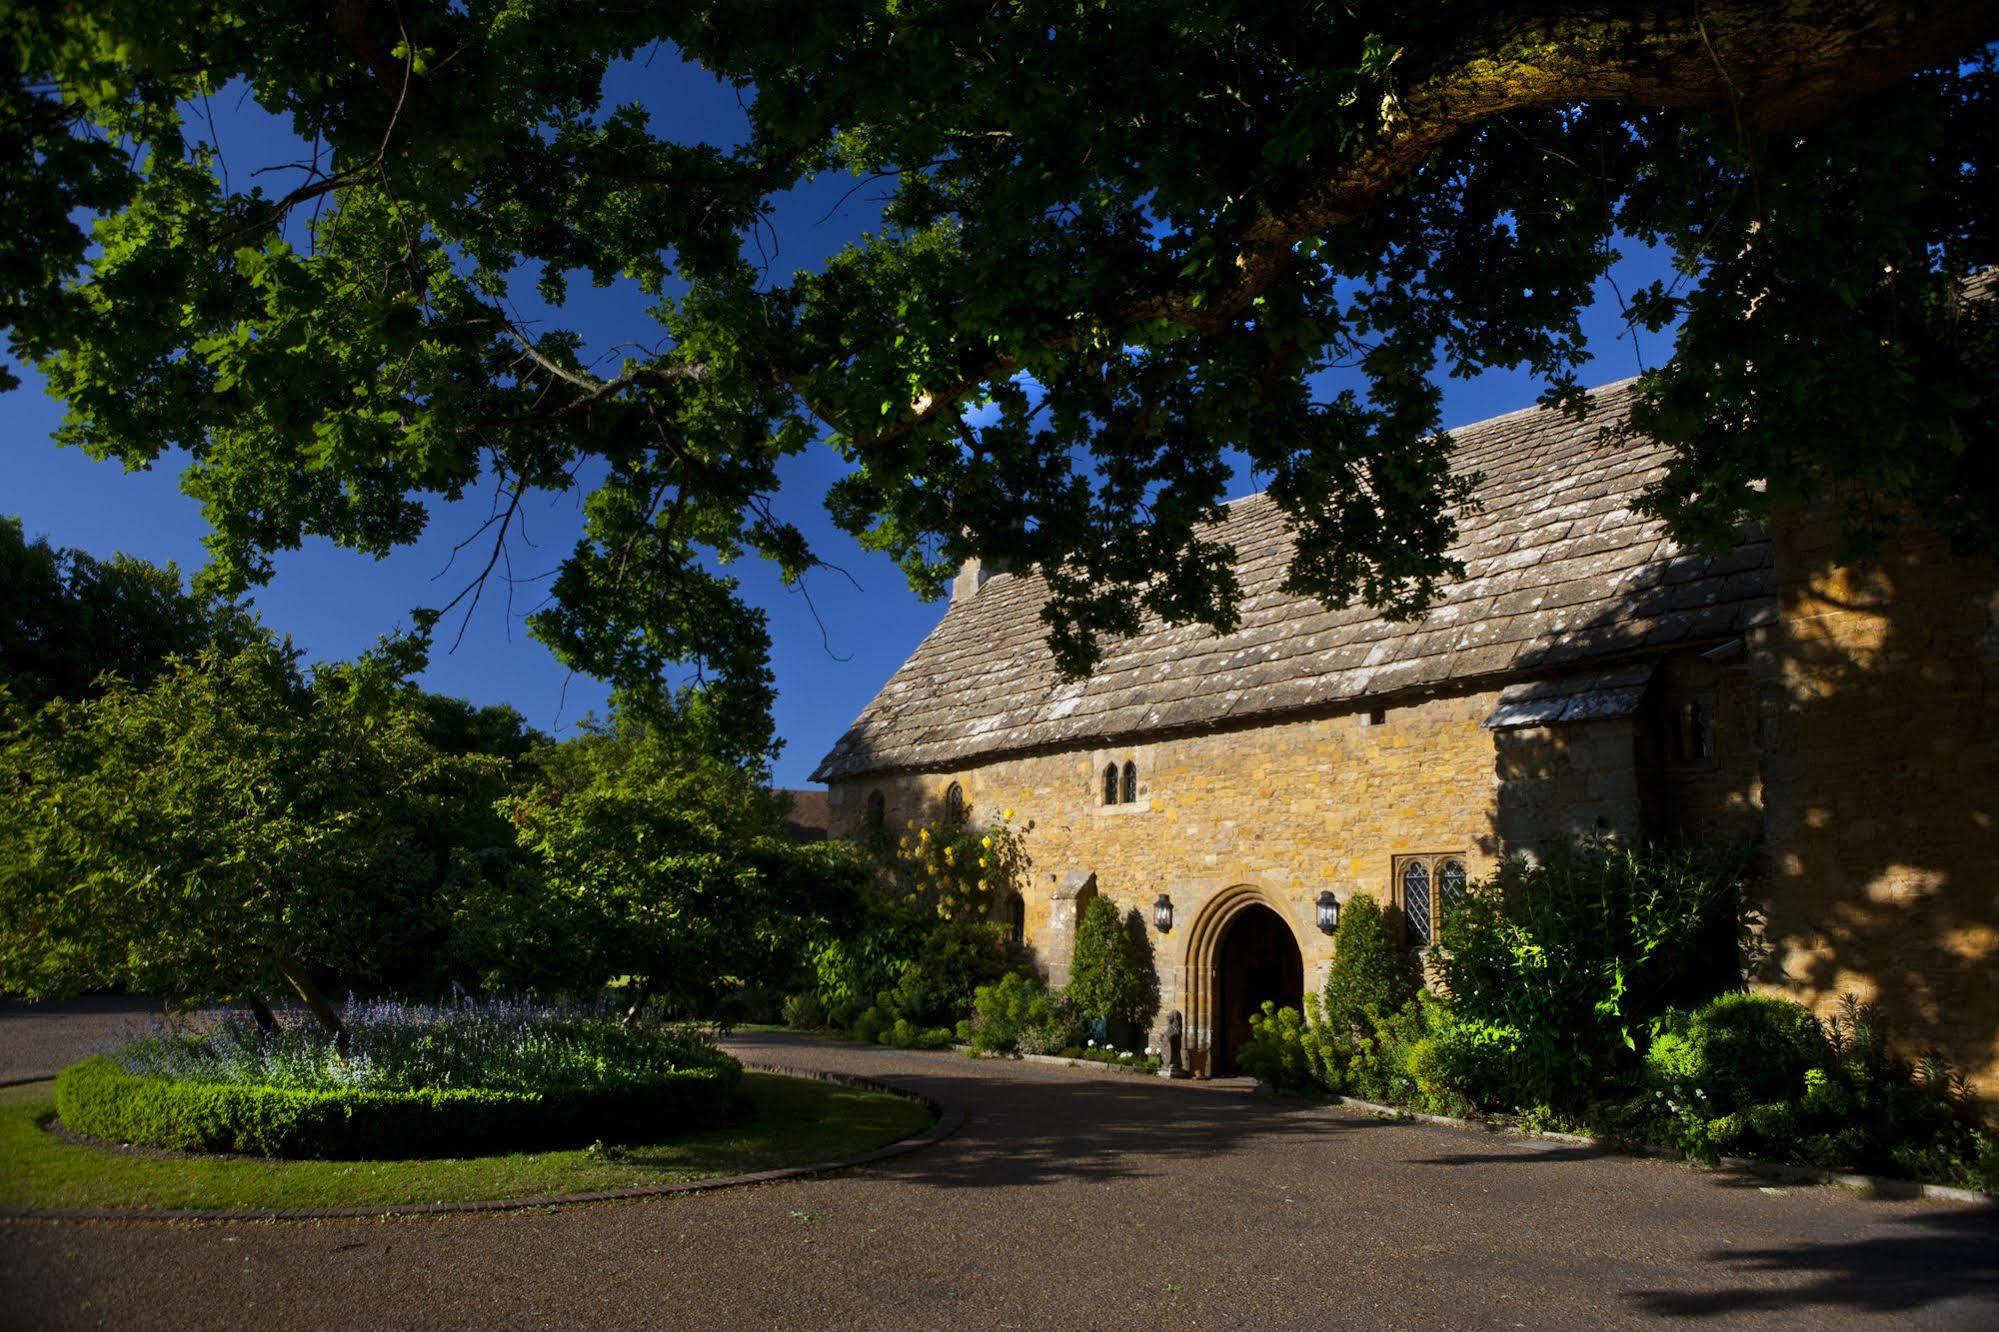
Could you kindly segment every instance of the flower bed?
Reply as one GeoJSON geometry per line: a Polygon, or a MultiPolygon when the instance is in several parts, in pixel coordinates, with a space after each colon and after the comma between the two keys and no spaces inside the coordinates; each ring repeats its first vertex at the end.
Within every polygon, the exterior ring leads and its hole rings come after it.
{"type": "Polygon", "coordinates": [[[112,1142],[191,1151],[228,1151],[280,1157],[422,1157],[575,1146],[593,1142],[648,1143],[722,1123],[731,1111],[742,1067],[702,1037],[655,1028],[629,1028],[585,1012],[500,1003],[433,1009],[399,1005],[350,1006],[346,1018],[352,1046],[343,1057],[323,1033],[297,1026],[281,1034],[263,1034],[245,1019],[230,1018],[210,1035],[152,1035],[65,1070],[56,1081],[57,1110],[64,1125],[74,1132],[112,1142]]]}

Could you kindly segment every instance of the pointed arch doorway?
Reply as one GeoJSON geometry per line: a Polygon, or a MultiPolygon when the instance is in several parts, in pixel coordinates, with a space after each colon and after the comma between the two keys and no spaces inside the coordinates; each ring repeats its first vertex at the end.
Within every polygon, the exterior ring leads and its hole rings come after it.
{"type": "Polygon", "coordinates": [[[1189,937],[1189,980],[1190,1016],[1206,1047],[1196,1069],[1210,1076],[1228,1076],[1240,1072],[1238,1056],[1250,1036],[1249,1019],[1266,1001],[1284,1007],[1303,1008],[1303,958],[1295,930],[1280,911],[1256,887],[1241,885],[1222,894],[1202,911],[1189,937]]]}

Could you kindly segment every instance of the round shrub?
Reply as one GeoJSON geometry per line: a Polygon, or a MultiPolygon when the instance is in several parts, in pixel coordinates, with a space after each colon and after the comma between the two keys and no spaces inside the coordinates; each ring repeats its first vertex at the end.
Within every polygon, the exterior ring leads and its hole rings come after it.
{"type": "Polygon", "coordinates": [[[57,1079],[56,1103],[61,1122],[71,1131],[102,1140],[178,1150],[247,1153],[272,1157],[405,1158],[575,1147],[597,1141],[632,1143],[654,1141],[728,1121],[742,1069],[734,1059],[718,1053],[711,1063],[622,1083],[532,1091],[455,1088],[400,1089],[350,1088],[309,1090],[180,1080],[129,1073],[107,1057],[93,1058],[63,1071],[57,1079]]]}
{"type": "Polygon", "coordinates": [[[1820,1023],[1810,1011],[1791,1000],[1748,994],[1728,994],[1716,998],[1695,1012],[1679,1030],[1669,1029],[1654,1040],[1647,1056],[1648,1073],[1655,1085],[1681,1087],[1690,1095],[1697,1087],[1718,1112],[1802,1097],[1808,1071],[1829,1067],[1834,1055],[1820,1023]]]}
{"type": "Polygon", "coordinates": [[[57,1083],[57,1111],[71,1130],[106,1140],[177,1149],[327,1157],[458,1155],[605,1142],[650,1142],[727,1119],[742,1068],[699,1033],[619,1022],[591,1009],[547,1006],[504,999],[429,1007],[392,1002],[348,1003],[339,1017],[349,1039],[345,1051],[327,1030],[306,1021],[265,1032],[243,1014],[232,1014],[201,1035],[164,1033],[138,1039],[63,1072],[57,1083]]]}
{"type": "Polygon", "coordinates": [[[1506,1110],[1530,1104],[1530,1089],[1519,1076],[1519,1055],[1523,1038],[1518,1028],[1460,1017],[1440,1008],[1429,1035],[1412,1047],[1404,1063],[1422,1093],[1438,1102],[1457,1101],[1470,1108],[1506,1110]]]}

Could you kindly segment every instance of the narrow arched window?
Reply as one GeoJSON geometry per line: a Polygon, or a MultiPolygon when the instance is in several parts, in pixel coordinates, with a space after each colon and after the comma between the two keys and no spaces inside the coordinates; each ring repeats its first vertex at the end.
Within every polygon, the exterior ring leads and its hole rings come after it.
{"type": "Polygon", "coordinates": [[[1134,802],[1137,798],[1138,782],[1136,764],[1128,760],[1123,766],[1122,775],[1122,799],[1124,803],[1134,802]]]}
{"type": "Polygon", "coordinates": [[[1411,861],[1404,868],[1401,878],[1402,909],[1407,933],[1407,942],[1413,947],[1426,947],[1432,940],[1431,876],[1428,865],[1421,861],[1411,861]]]}
{"type": "Polygon", "coordinates": [[[885,826],[886,818],[885,795],[879,788],[870,792],[866,800],[865,813],[866,826],[870,829],[878,831],[885,826]]]}
{"type": "Polygon", "coordinates": [[[1107,806],[1118,804],[1119,784],[1118,768],[1114,763],[1106,766],[1103,772],[1102,803],[1107,806]]]}
{"type": "Polygon", "coordinates": [[[1011,939],[1017,946],[1025,943],[1026,910],[1024,897],[1018,894],[1014,894],[1011,905],[1011,939]]]}
{"type": "Polygon", "coordinates": [[[953,782],[946,790],[944,804],[944,818],[948,823],[959,824],[964,821],[966,810],[964,793],[960,783],[953,782]]]}
{"type": "Polygon", "coordinates": [[[1455,859],[1447,859],[1440,862],[1437,868],[1437,893],[1441,919],[1459,910],[1463,904],[1467,882],[1467,874],[1463,862],[1455,859]]]}

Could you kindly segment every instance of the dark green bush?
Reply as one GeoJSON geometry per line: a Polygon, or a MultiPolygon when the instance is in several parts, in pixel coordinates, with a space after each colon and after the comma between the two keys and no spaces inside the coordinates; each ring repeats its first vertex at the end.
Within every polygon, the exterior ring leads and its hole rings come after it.
{"type": "Polygon", "coordinates": [[[849,937],[822,942],[814,953],[815,987],[812,992],[827,1023],[864,1040],[875,1040],[902,1020],[921,1030],[947,1029],[971,1012],[976,989],[1005,975],[1014,964],[1006,932],[992,923],[973,920],[922,921],[907,905],[887,898],[877,901],[858,931],[849,937]]]}
{"type": "Polygon", "coordinates": [[[1982,1122],[1946,1063],[1934,1055],[1914,1064],[1896,1054],[1878,1010],[1846,997],[1840,1014],[1822,1024],[1799,1005],[1779,999],[1728,994],[1668,1027],[1655,1041],[1647,1061],[1649,1088],[1637,1120],[1646,1135],[1669,1142],[1698,1160],[1739,1153],[1827,1168],[1850,1169],[1987,1189],[1999,1189],[1999,1133],[1982,1122]]]}
{"type": "MultiPolygon", "coordinates": [[[[1036,1030],[1054,1028],[1059,1024],[1060,1001],[1036,976],[1014,971],[992,984],[979,987],[974,996],[974,1017],[959,1023],[959,1034],[977,1054],[1028,1052],[1020,1049],[1024,1038],[1031,1041],[1036,1030]]],[[[1054,1041],[1056,1048],[1072,1042],[1065,1039],[1054,1041]]]]}
{"type": "Polygon", "coordinates": [[[1521,1033],[1515,1028],[1468,1019],[1441,1002],[1431,1003],[1428,1034],[1416,1043],[1404,1060],[1408,1072],[1430,1103],[1456,1113],[1479,1110],[1509,1110],[1534,1108],[1536,1086],[1520,1075],[1521,1033]]]}
{"type": "Polygon", "coordinates": [[[1510,858],[1492,880],[1471,885],[1458,909],[1445,913],[1434,961],[1457,1017],[1490,1029],[1519,1033],[1515,1094],[1526,1104],[1578,1110],[1612,1086],[1629,1086],[1639,1073],[1639,1037],[1670,1007],[1693,1007],[1738,984],[1739,883],[1733,869],[1687,851],[1634,850],[1604,839],[1588,839],[1537,864],[1510,858]]]}
{"type": "Polygon", "coordinates": [[[1158,1009],[1159,991],[1151,944],[1143,919],[1135,912],[1122,916],[1115,904],[1102,897],[1090,897],[1077,924],[1070,981],[1065,992],[1084,1017],[1108,1023],[1127,1024],[1142,1032],[1158,1009]]]}
{"type": "Polygon", "coordinates": [[[828,1015],[817,994],[808,992],[788,996],[783,1003],[782,1016],[785,1025],[794,1029],[815,1030],[825,1027],[828,1023],[828,1015]]]}
{"type": "Polygon", "coordinates": [[[1684,1020],[1669,1018],[1647,1052],[1647,1077],[1657,1091],[1676,1085],[1701,1089],[1720,1114],[1745,1109],[1762,1102],[1801,1098],[1808,1070],[1829,1068],[1834,1053],[1817,1018],[1801,1005],[1785,999],[1738,993],[1719,996],[1684,1020]]]}
{"type": "Polygon", "coordinates": [[[389,1158],[466,1155],[579,1146],[598,1140],[617,1143],[650,1142],[727,1122],[743,1070],[736,1060],[718,1053],[707,1065],[589,1089],[498,1091],[472,1088],[296,1090],[163,1079],[128,1073],[105,1057],[92,1058],[63,1071],[56,1081],[56,1108],[65,1128],[103,1141],[191,1151],[239,1152],[272,1157],[389,1158]]]}
{"type": "Polygon", "coordinates": [[[1376,1018],[1399,1012],[1421,988],[1416,964],[1391,935],[1386,915],[1371,895],[1359,892],[1344,903],[1335,937],[1335,954],[1324,991],[1323,1024],[1338,1034],[1356,1037],[1371,1033],[1376,1018]]]}

